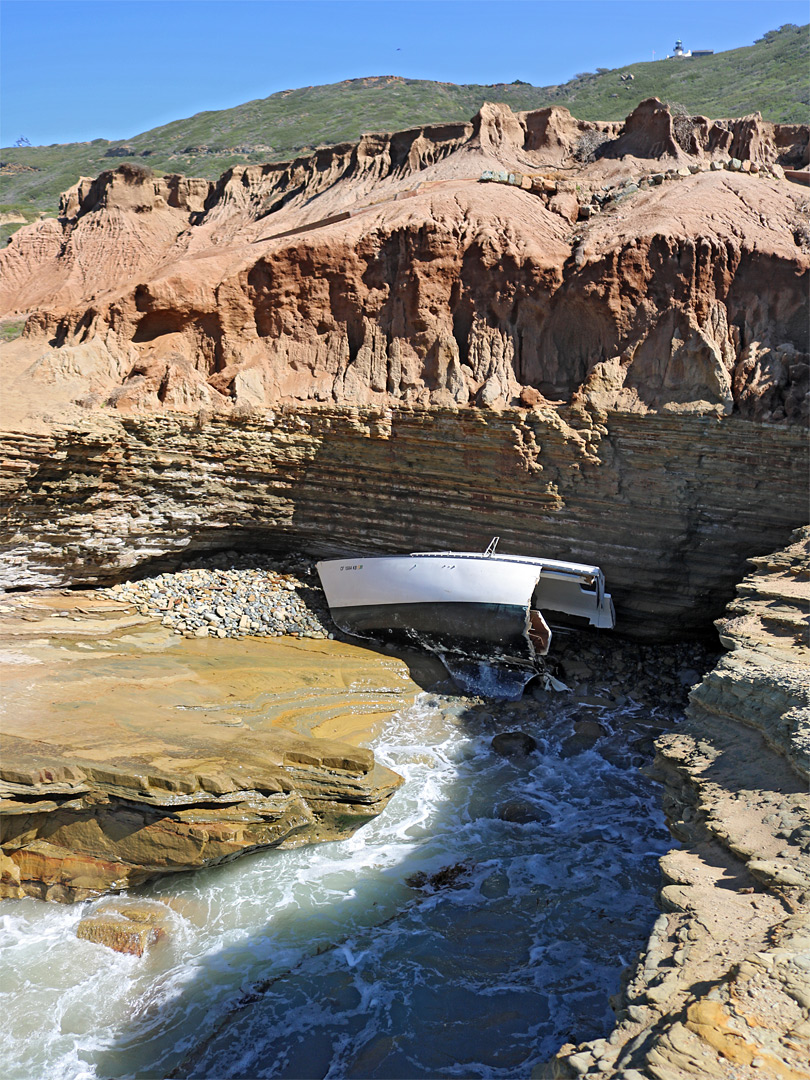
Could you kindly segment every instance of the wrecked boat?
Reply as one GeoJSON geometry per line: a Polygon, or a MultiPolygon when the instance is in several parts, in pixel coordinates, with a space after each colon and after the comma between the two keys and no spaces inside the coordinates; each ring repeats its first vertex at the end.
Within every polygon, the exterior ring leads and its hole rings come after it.
{"type": "Polygon", "coordinates": [[[401,639],[439,654],[455,678],[458,670],[453,660],[493,663],[524,670],[522,685],[543,668],[542,658],[548,654],[552,633],[546,618],[556,616],[609,629],[615,625],[614,607],[599,566],[497,553],[498,536],[484,552],[418,552],[405,555],[343,558],[318,562],[317,568],[333,620],[340,629],[354,636],[401,639]]]}

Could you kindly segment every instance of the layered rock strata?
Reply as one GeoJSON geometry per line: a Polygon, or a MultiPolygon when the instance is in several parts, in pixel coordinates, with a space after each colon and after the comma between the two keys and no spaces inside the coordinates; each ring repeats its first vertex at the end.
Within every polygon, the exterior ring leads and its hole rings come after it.
{"type": "Polygon", "coordinates": [[[182,177],[153,178],[129,166],[82,183],[64,199],[62,219],[21,231],[3,254],[4,309],[31,311],[24,338],[8,347],[4,366],[6,535],[5,587],[111,581],[194,548],[272,545],[320,553],[484,546],[495,533],[516,552],[584,559],[605,566],[626,627],[644,634],[689,633],[720,613],[749,554],[778,545],[804,519],[805,419],[808,402],[807,281],[810,228],[805,195],[777,176],[783,164],[801,165],[807,155],[808,129],[765,126],[757,117],[725,122],[678,117],[652,99],[620,125],[584,124],[558,108],[517,116],[503,106],[486,106],[470,124],[375,136],[289,164],[233,170],[205,189],[182,177]],[[532,179],[528,187],[477,182],[486,169],[532,179]],[[699,171],[731,160],[740,171],[699,171]]]}
{"type": "Polygon", "coordinates": [[[4,588],[62,584],[109,584],[134,573],[168,568],[192,552],[229,547],[303,550],[315,554],[483,548],[497,534],[505,551],[590,562],[605,569],[623,632],[648,637],[683,636],[700,630],[724,608],[749,556],[763,543],[780,544],[804,519],[808,450],[802,429],[745,422],[719,413],[646,415],[603,410],[591,402],[560,410],[542,406],[532,410],[312,410],[263,415],[241,421],[215,417],[203,423],[182,416],[120,419],[59,428],[48,434],[8,434],[2,438],[4,588]]]}
{"type": "Polygon", "coordinates": [[[2,896],[30,896],[70,902],[137,885],[158,875],[217,864],[257,848],[294,846],[347,835],[381,811],[400,781],[389,771],[374,764],[373,753],[324,740],[305,739],[279,730],[270,734],[242,732],[228,747],[196,735],[193,747],[160,747],[155,755],[108,749],[101,764],[70,748],[4,735],[0,787],[3,833],[2,896]]]}
{"type": "Polygon", "coordinates": [[[759,1076],[799,1080],[808,1076],[810,1055],[810,742],[810,617],[810,528],[803,528],[785,549],[753,561],[756,569],[743,582],[717,629],[728,652],[692,693],[687,722],[658,740],[658,765],[666,785],[666,805],[674,833],[684,846],[663,857],[662,908],[649,944],[620,1001],[619,1024],[608,1040],[563,1048],[556,1061],[537,1074],[549,1076],[620,1076],[626,1080],[759,1076]]]}
{"type": "MultiPolygon", "coordinates": [[[[559,108],[517,115],[504,106],[486,105],[471,123],[376,135],[290,163],[229,170],[218,183],[154,176],[129,165],[78,184],[63,199],[59,219],[22,228],[0,256],[0,312],[29,315],[24,336],[5,350],[3,443],[4,588],[107,583],[175,565],[184,555],[226,547],[298,549],[318,554],[482,547],[497,533],[505,550],[599,563],[607,574],[623,630],[646,638],[688,637],[720,613],[751,554],[780,547],[806,518],[810,224],[806,192],[783,177],[808,163],[808,127],[765,125],[758,116],[730,120],[678,117],[651,99],[619,125],[583,123],[559,108]],[[479,183],[503,174],[521,183],[479,183]]],[[[660,744],[674,826],[688,846],[665,860],[664,916],[628,993],[621,1025],[608,1044],[564,1052],[568,1071],[676,1076],[729,1059],[797,1075],[806,1003],[796,988],[806,873],[794,850],[804,841],[803,675],[786,643],[797,629],[785,575],[753,583],[721,633],[738,646],[696,692],[690,722],[660,744]],[[761,1013],[742,1031],[743,1004],[775,1000],[780,1018],[752,1051],[751,1033],[773,1021],[761,1013]],[[780,627],[764,646],[751,628],[756,608],[780,627]]],[[[245,733],[255,760],[247,787],[235,757],[209,733],[168,767],[169,750],[103,751],[103,759],[16,731],[19,771],[9,779],[7,892],[70,899],[256,847],[335,834],[383,805],[395,782],[354,751],[245,733]],[[108,841],[122,819],[134,823],[113,862],[108,841]],[[75,875],[63,875],[69,851],[82,853],[75,875]]]]}

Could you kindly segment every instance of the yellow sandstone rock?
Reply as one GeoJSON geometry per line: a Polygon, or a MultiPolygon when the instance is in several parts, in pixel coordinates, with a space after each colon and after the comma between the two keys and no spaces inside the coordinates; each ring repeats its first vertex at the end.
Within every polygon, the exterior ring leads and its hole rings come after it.
{"type": "Polygon", "coordinates": [[[163,904],[145,901],[120,900],[104,902],[95,909],[92,914],[81,920],[77,928],[77,937],[108,946],[118,952],[142,956],[147,947],[158,941],[165,934],[165,924],[169,915],[169,909],[163,904]]]}
{"type": "Polygon", "coordinates": [[[14,658],[4,666],[3,754],[0,760],[0,820],[3,826],[0,896],[73,902],[140,884],[156,876],[213,865],[259,848],[296,846],[347,836],[382,810],[402,780],[362,745],[380,722],[411,701],[418,688],[401,659],[326,640],[246,639],[242,641],[185,640],[144,617],[133,618],[105,597],[84,592],[80,598],[51,593],[28,595],[0,616],[0,660],[14,658]]]}

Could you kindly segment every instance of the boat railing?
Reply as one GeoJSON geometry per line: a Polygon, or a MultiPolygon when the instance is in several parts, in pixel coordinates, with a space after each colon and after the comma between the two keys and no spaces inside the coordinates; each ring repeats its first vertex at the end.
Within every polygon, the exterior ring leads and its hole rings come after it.
{"type": "MultiPolygon", "coordinates": [[[[590,593],[603,591],[602,578],[598,568],[588,566],[562,563],[556,561],[552,563],[529,556],[498,554],[496,560],[506,563],[514,563],[533,566],[539,575],[560,580],[569,580],[573,578],[579,580],[581,588],[590,593]]],[[[483,553],[474,552],[442,551],[410,552],[407,558],[449,558],[474,561],[489,557],[493,554],[489,549],[483,553]]],[[[401,556],[377,556],[377,558],[398,558],[401,556]]],[[[493,542],[500,539],[496,537],[493,542]]]]}

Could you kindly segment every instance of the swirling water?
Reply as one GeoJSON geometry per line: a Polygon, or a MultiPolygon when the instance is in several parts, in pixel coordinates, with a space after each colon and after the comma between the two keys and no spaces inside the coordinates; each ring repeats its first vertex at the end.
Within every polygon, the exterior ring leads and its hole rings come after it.
{"type": "Polygon", "coordinates": [[[168,935],[140,960],[74,937],[77,923],[91,905],[64,907],[24,900],[4,903],[0,1046],[6,1076],[22,1080],[168,1076],[321,1078],[524,1077],[568,1038],[589,1039],[608,1032],[612,1019],[608,997],[618,989],[622,969],[643,945],[656,915],[657,859],[671,845],[654,789],[627,748],[627,727],[640,712],[632,705],[598,717],[609,733],[595,747],[571,754],[564,746],[572,721],[564,706],[551,719],[520,722],[538,741],[538,751],[525,759],[506,759],[493,752],[490,739],[511,720],[465,701],[422,694],[388,722],[373,747],[378,758],[406,779],[383,814],[348,840],[282,852],[267,851],[192,875],[165,879],[138,892],[171,905],[168,935]],[[451,866],[446,887],[418,887],[407,880],[419,872],[428,876],[451,866]]]}

